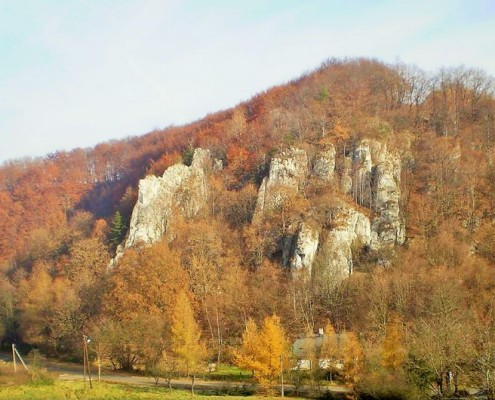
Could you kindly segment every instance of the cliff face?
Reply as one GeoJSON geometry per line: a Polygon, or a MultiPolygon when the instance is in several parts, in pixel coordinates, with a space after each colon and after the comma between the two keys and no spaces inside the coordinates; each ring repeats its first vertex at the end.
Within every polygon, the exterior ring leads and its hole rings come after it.
{"type": "Polygon", "coordinates": [[[264,178],[260,187],[256,207],[255,218],[264,211],[276,208],[282,201],[285,196],[298,192],[300,186],[304,184],[309,172],[309,163],[307,153],[303,150],[294,148],[290,148],[272,159],[270,165],[268,177],[264,178]]]}
{"type": "MultiPolygon", "coordinates": [[[[400,186],[401,158],[379,141],[365,139],[357,143],[346,155],[342,154],[340,159],[333,144],[311,149],[311,156],[303,149],[289,148],[281,152],[272,159],[268,176],[264,178],[259,189],[253,221],[261,219],[268,211],[277,213],[277,208],[284,200],[289,200],[309,184],[317,184],[336,196],[328,198],[325,206],[328,210],[325,221],[322,220],[314,206],[304,220],[291,228],[292,235],[279,238],[279,249],[282,255],[282,265],[293,271],[304,271],[310,277],[316,258],[326,275],[337,281],[353,272],[353,252],[365,248],[377,251],[384,247],[404,244],[405,231],[400,208],[400,186]],[[342,166],[337,173],[336,163],[342,166]]],[[[148,177],[140,181],[138,200],[132,214],[130,228],[125,247],[132,247],[139,243],[152,244],[161,239],[175,215],[190,218],[196,216],[205,205],[208,197],[208,187],[207,174],[213,163],[208,150],[196,149],[191,167],[180,164],[168,168],[161,177],[148,177]]]]}
{"type": "Polygon", "coordinates": [[[360,142],[352,152],[350,156],[352,161],[350,174],[352,183],[348,191],[352,196],[355,202],[374,211],[371,223],[372,239],[370,244],[373,249],[378,249],[385,244],[403,244],[405,240],[405,231],[404,224],[399,207],[400,193],[401,160],[397,154],[388,150],[387,145],[378,141],[365,139],[360,142]]]}
{"type": "Polygon", "coordinates": [[[372,223],[372,229],[377,236],[372,244],[373,247],[378,247],[384,244],[403,244],[405,240],[405,228],[400,209],[400,160],[391,157],[383,162],[376,166],[373,179],[373,209],[376,215],[372,223]]]}
{"type": "Polygon", "coordinates": [[[317,256],[322,267],[334,279],[340,279],[353,272],[353,249],[369,248],[376,251],[384,247],[403,244],[405,240],[405,230],[400,208],[400,185],[401,161],[398,155],[388,150],[386,145],[377,141],[365,139],[357,143],[353,149],[340,160],[343,167],[339,176],[336,171],[336,149],[332,146],[315,150],[311,167],[306,150],[290,148],[273,158],[268,176],[264,179],[259,191],[255,217],[260,218],[267,209],[274,209],[284,196],[296,193],[311,177],[334,192],[345,196],[338,202],[329,199],[328,205],[331,210],[329,220],[324,223],[309,223],[313,216],[308,214],[308,222],[303,222],[292,236],[283,239],[282,264],[294,271],[306,270],[310,273],[317,256]]]}
{"type": "Polygon", "coordinates": [[[125,245],[126,249],[139,243],[150,244],[158,242],[166,231],[173,217],[179,215],[190,218],[196,215],[205,206],[208,196],[207,171],[213,166],[209,150],[195,149],[191,166],[177,164],[168,168],[161,177],[149,176],[140,181],[138,199],[132,214],[128,235],[125,245]]]}
{"type": "Polygon", "coordinates": [[[326,240],[320,248],[323,268],[333,275],[336,279],[345,277],[349,275],[353,272],[353,248],[360,247],[369,246],[372,234],[369,219],[362,213],[352,208],[345,206],[341,206],[332,210],[331,223],[331,227],[328,233],[326,240]]]}
{"type": "Polygon", "coordinates": [[[332,144],[325,149],[318,151],[315,157],[313,162],[313,166],[312,170],[314,175],[321,180],[326,182],[330,182],[334,179],[335,173],[336,159],[336,152],[335,148],[332,144]]]}
{"type": "Polygon", "coordinates": [[[283,249],[283,265],[294,271],[297,271],[305,269],[310,272],[318,250],[319,242],[319,231],[307,223],[302,223],[295,235],[286,239],[283,249]]]}

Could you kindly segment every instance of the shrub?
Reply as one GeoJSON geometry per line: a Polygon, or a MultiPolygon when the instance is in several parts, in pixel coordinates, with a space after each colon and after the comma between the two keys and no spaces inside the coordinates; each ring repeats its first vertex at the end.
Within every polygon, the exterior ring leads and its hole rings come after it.
{"type": "Polygon", "coordinates": [[[409,382],[402,376],[388,375],[371,375],[362,380],[357,389],[358,393],[358,398],[361,400],[412,400],[421,398],[417,388],[409,382]]]}

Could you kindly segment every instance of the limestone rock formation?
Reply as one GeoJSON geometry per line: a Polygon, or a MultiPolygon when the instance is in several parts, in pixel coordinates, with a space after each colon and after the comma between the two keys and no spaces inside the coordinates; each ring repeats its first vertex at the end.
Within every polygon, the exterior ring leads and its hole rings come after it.
{"type": "Polygon", "coordinates": [[[177,213],[187,218],[195,216],[205,204],[208,197],[207,172],[211,167],[212,161],[209,150],[195,149],[192,163],[190,167],[182,164],[177,164],[170,167],[165,171],[162,177],[149,176],[139,181],[139,188],[138,199],[133,211],[125,247],[129,248],[139,243],[151,244],[159,241],[166,231],[171,219],[177,213]]]}
{"type": "Polygon", "coordinates": [[[372,235],[370,223],[368,217],[352,208],[345,206],[341,206],[332,210],[331,221],[331,228],[324,243],[322,243],[320,251],[323,259],[324,266],[329,272],[333,276],[337,279],[347,276],[353,272],[352,249],[355,246],[367,246],[371,243],[372,235]]]}
{"type": "Polygon", "coordinates": [[[313,162],[313,172],[315,176],[322,180],[326,182],[332,181],[334,177],[335,166],[336,162],[335,161],[336,151],[334,146],[328,146],[325,150],[318,152],[313,162]]]}
{"type": "Polygon", "coordinates": [[[400,195],[399,177],[400,171],[392,161],[388,160],[377,166],[374,175],[374,190],[373,209],[376,214],[372,224],[372,229],[376,234],[376,242],[374,242],[372,247],[378,247],[391,244],[402,244],[405,240],[405,229],[399,207],[400,195]]]}
{"type": "Polygon", "coordinates": [[[342,162],[342,170],[340,178],[340,187],[342,192],[346,194],[351,194],[352,190],[353,182],[352,175],[352,158],[350,157],[344,157],[344,158],[342,162]]]}
{"type": "MultiPolygon", "coordinates": [[[[310,276],[316,256],[330,278],[339,281],[353,271],[353,249],[365,247],[376,250],[404,242],[405,238],[400,206],[400,184],[401,162],[400,157],[388,149],[386,144],[375,140],[363,139],[346,156],[339,160],[339,177],[336,172],[336,155],[335,146],[327,145],[317,151],[310,164],[307,152],[303,149],[291,148],[284,150],[272,159],[268,176],[264,178],[259,189],[254,218],[258,218],[267,211],[275,211],[284,199],[289,199],[308,183],[309,173],[314,176],[319,185],[327,185],[336,191],[340,191],[333,182],[340,177],[341,190],[350,196],[336,202],[336,197],[327,203],[329,219],[324,223],[321,219],[321,211],[314,209],[315,214],[301,223],[293,236],[278,239],[278,251],[282,250],[282,264],[294,272],[305,270],[310,276]],[[318,214],[320,221],[319,225],[308,221],[318,214]]],[[[220,168],[219,163],[215,163],[208,150],[196,149],[191,166],[177,164],[167,169],[161,177],[150,176],[140,181],[138,199],[131,218],[130,228],[125,247],[130,247],[139,243],[152,244],[161,239],[175,216],[190,218],[194,216],[205,206],[208,196],[207,174],[211,169],[220,168]]]]}
{"type": "Polygon", "coordinates": [[[371,225],[373,236],[371,247],[376,250],[384,245],[401,244],[405,242],[405,229],[399,206],[400,194],[401,161],[399,155],[388,150],[387,145],[375,140],[364,139],[359,143],[351,154],[352,162],[352,187],[349,191],[356,203],[374,210],[374,215],[371,225]]]}
{"type": "MultiPolygon", "coordinates": [[[[342,192],[350,195],[355,204],[347,202],[332,206],[330,221],[327,228],[312,228],[307,224],[302,223],[296,234],[284,240],[282,262],[284,266],[294,271],[306,269],[311,273],[312,265],[318,253],[325,270],[338,281],[353,271],[352,250],[366,246],[373,250],[378,250],[384,247],[405,243],[405,230],[400,208],[400,186],[401,160],[399,155],[389,150],[386,144],[376,140],[362,139],[340,162],[340,187],[342,192]],[[369,217],[359,210],[369,209],[369,217]]],[[[274,208],[288,190],[296,191],[305,182],[308,172],[308,159],[305,151],[297,149],[289,149],[272,160],[269,176],[264,179],[259,191],[256,211],[258,215],[266,209],[274,208]]],[[[336,154],[334,146],[318,151],[313,159],[311,173],[322,182],[330,185],[335,176],[336,154]]]]}
{"type": "Polygon", "coordinates": [[[259,190],[256,207],[255,216],[267,209],[272,209],[279,205],[286,194],[293,193],[297,193],[300,187],[305,181],[309,172],[308,165],[309,163],[307,153],[301,149],[291,148],[282,152],[272,159],[270,164],[269,175],[263,179],[262,183],[259,190]]]}
{"type": "Polygon", "coordinates": [[[305,269],[308,271],[308,275],[311,276],[311,269],[316,256],[319,243],[319,231],[306,223],[302,223],[294,237],[290,237],[285,244],[283,251],[283,265],[293,270],[298,270],[305,269]]]}
{"type": "Polygon", "coordinates": [[[373,167],[369,142],[370,141],[364,140],[359,143],[351,154],[352,162],[351,172],[352,182],[352,195],[357,204],[370,207],[372,198],[371,182],[372,176],[372,167],[373,167]]]}
{"type": "Polygon", "coordinates": [[[376,160],[373,172],[373,186],[372,191],[373,195],[372,204],[372,209],[375,214],[372,223],[372,231],[376,233],[375,240],[371,244],[374,249],[386,245],[404,244],[405,240],[405,226],[400,207],[400,197],[401,161],[400,156],[396,153],[388,150],[386,144],[375,141],[371,143],[372,157],[376,160]]]}

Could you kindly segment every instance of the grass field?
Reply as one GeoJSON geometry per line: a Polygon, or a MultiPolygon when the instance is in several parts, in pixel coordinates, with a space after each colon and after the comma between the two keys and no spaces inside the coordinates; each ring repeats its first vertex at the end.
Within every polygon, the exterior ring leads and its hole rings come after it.
{"type": "Polygon", "coordinates": [[[226,381],[233,382],[246,382],[252,379],[252,372],[247,370],[241,369],[235,366],[224,364],[219,364],[216,370],[209,373],[204,374],[203,378],[206,380],[226,381]]]}
{"type": "MultiPolygon", "coordinates": [[[[5,385],[0,385],[0,400],[7,400],[28,399],[39,400],[64,400],[107,399],[149,399],[172,400],[191,399],[193,395],[188,391],[174,390],[171,393],[168,389],[160,387],[143,387],[131,385],[115,384],[100,382],[93,382],[93,389],[90,389],[88,383],[79,382],[61,381],[56,380],[52,382],[5,385]]],[[[263,396],[234,396],[222,395],[220,396],[198,393],[194,397],[195,399],[212,400],[247,400],[266,400],[272,398],[263,396]]]]}
{"type": "MultiPolygon", "coordinates": [[[[28,372],[18,368],[17,374],[13,374],[12,365],[5,363],[0,363],[0,400],[16,400],[21,399],[44,400],[57,400],[114,399],[118,400],[131,399],[150,399],[177,400],[193,398],[189,390],[170,390],[163,386],[143,386],[128,384],[93,381],[93,388],[89,388],[89,382],[60,380],[56,375],[39,369],[33,368],[28,372]]],[[[229,400],[242,399],[259,400],[272,398],[265,396],[253,396],[231,395],[224,393],[216,395],[211,392],[203,393],[197,388],[194,399],[213,400],[229,400]]],[[[223,376],[231,374],[237,377],[240,371],[236,369],[231,371],[226,367],[218,372],[223,376]]]]}

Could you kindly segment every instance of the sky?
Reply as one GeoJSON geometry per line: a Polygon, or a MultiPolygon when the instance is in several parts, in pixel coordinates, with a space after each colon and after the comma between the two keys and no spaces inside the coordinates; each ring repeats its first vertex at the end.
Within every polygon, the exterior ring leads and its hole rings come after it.
{"type": "Polygon", "coordinates": [[[58,151],[89,147],[105,141],[144,134],[153,130],[194,121],[210,113],[231,107],[275,85],[284,83],[318,67],[325,59],[336,57],[373,57],[388,63],[403,62],[431,71],[444,67],[463,65],[482,69],[495,77],[495,0],[183,0],[0,0],[0,163],[13,159],[42,156],[58,151]]]}

